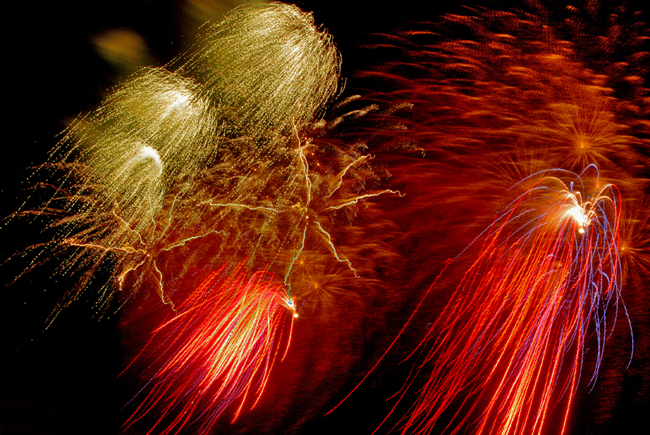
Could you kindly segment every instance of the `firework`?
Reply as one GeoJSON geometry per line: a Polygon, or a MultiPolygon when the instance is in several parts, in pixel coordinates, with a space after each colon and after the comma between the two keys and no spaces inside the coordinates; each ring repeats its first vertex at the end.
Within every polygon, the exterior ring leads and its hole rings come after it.
{"type": "MultiPolygon", "coordinates": [[[[571,404],[579,389],[580,373],[589,372],[587,389],[594,387],[603,362],[605,340],[622,328],[629,339],[634,318],[621,302],[622,283],[636,283],[632,291],[641,292],[644,271],[641,236],[647,212],[639,203],[647,192],[647,124],[641,118],[648,114],[647,91],[636,77],[645,75],[638,39],[648,33],[638,26],[625,35],[588,26],[599,12],[592,10],[576,24],[577,12],[572,7],[558,13],[533,4],[527,11],[496,11],[478,8],[466,15],[446,15],[435,26],[426,22],[394,35],[382,35],[379,43],[369,46],[382,56],[399,54],[399,59],[358,74],[363,88],[369,90],[362,101],[379,106],[349,138],[373,137],[377,159],[391,170],[393,186],[418,198],[390,216],[420,243],[405,255],[416,265],[402,284],[404,289],[423,288],[423,298],[396,337],[412,336],[425,356],[416,363],[392,413],[413,396],[414,403],[397,425],[405,433],[518,433],[567,432],[571,404]],[[623,72],[612,68],[595,50],[586,34],[628,56],[623,72]],[[409,328],[424,311],[430,318],[425,339],[416,338],[409,328]],[[640,251],[626,249],[620,239],[635,239],[640,251]],[[463,252],[451,262],[444,262],[444,252],[463,252]],[[423,286],[422,274],[427,274],[429,285],[423,286]]],[[[617,9],[617,13],[636,21],[639,17],[617,9]]],[[[397,339],[387,348],[395,351],[397,339]]]]}
{"type": "MultiPolygon", "coordinates": [[[[168,67],[144,68],[116,88],[95,112],[73,124],[46,164],[37,171],[39,186],[53,191],[43,206],[15,214],[49,218],[47,240],[26,250],[29,264],[20,276],[53,257],[61,259],[57,273],[77,282],[62,300],[55,314],[80,296],[101,269],[113,269],[112,278],[100,284],[97,312],[101,314],[118,291],[126,290],[124,300],[145,284],[154,288],[164,303],[173,305],[164,288],[164,267],[160,258],[176,254],[184,258],[188,269],[192,260],[210,264],[216,256],[236,262],[246,258],[253,269],[267,265],[288,278],[291,266],[274,262],[280,251],[298,249],[304,242],[313,197],[321,182],[320,177],[336,176],[325,167],[319,174],[309,167],[316,148],[305,134],[313,129],[326,104],[334,98],[338,86],[340,58],[329,36],[315,28],[311,16],[290,5],[249,5],[235,9],[223,21],[205,28],[201,46],[182,56],[168,67]],[[189,242],[207,237],[214,246],[186,255],[189,242]]],[[[352,148],[334,155],[343,162],[360,158],[352,148]]],[[[312,224],[316,231],[327,233],[321,224],[312,224]]]]}
{"type": "MultiPolygon", "coordinates": [[[[278,3],[252,5],[236,8],[226,15],[223,20],[204,29],[196,51],[189,54],[188,59],[181,58],[179,72],[200,79],[212,100],[216,101],[232,134],[239,135],[243,133],[258,138],[272,136],[279,133],[291,134],[294,125],[302,126],[319,117],[327,103],[331,102],[337,91],[340,71],[340,58],[330,36],[316,28],[312,16],[295,7],[278,3]]],[[[264,142],[260,142],[257,147],[263,147],[264,142]]]]}
{"type": "MultiPolygon", "coordinates": [[[[582,415],[564,432],[589,431],[589,425],[637,418],[633,405],[612,417],[621,390],[632,384],[639,404],[647,398],[648,382],[637,382],[647,348],[639,338],[647,335],[648,307],[640,295],[648,279],[647,160],[648,117],[643,27],[637,15],[593,3],[548,12],[533,1],[511,12],[474,9],[466,16],[446,15],[435,26],[414,24],[375,47],[386,61],[362,74],[360,108],[326,123],[320,117],[337,92],[340,59],[329,36],[315,27],[311,16],[287,5],[250,6],[237,10],[222,23],[205,25],[192,49],[164,67],[143,69],[114,89],[99,109],[75,122],[47,164],[35,172],[37,206],[17,213],[47,227],[39,243],[28,249],[20,277],[46,262],[56,264],[51,283],[64,276],[66,292],[54,314],[76,300],[95,299],[98,317],[114,307],[111,300],[130,301],[120,310],[127,343],[149,329],[156,331],[127,374],[142,373],[146,385],[129,406],[131,431],[216,432],[222,420],[227,432],[370,432],[393,404],[382,401],[398,388],[416,357],[386,369],[416,349],[418,377],[410,376],[400,406],[416,402],[401,422],[405,431],[471,431],[561,430],[571,408],[582,415]],[[261,296],[248,324],[259,325],[264,315],[280,319],[260,335],[240,329],[234,341],[259,338],[257,352],[210,353],[210,344],[184,326],[186,318],[207,335],[209,319],[224,326],[246,302],[224,292],[224,285],[261,296]],[[591,308],[572,299],[566,281],[581,276],[580,263],[619,279],[606,299],[583,292],[601,318],[569,320],[591,308]],[[349,415],[314,420],[368,371],[376,377],[349,415]],[[567,235],[557,252],[583,261],[552,266],[530,252],[548,250],[559,233],[567,235]],[[215,356],[233,370],[207,377],[208,357],[215,356]],[[636,340],[630,369],[629,327],[618,291],[623,293],[636,340]],[[553,300],[542,307],[542,294],[556,288],[575,312],[553,300]],[[466,306],[482,304],[496,313],[493,324],[466,306]],[[278,363],[286,350],[293,311],[299,314],[285,363],[278,363]],[[621,264],[605,261],[600,253],[617,245],[621,264]],[[496,294],[460,295],[463,289],[487,289],[492,284],[496,294]],[[525,298],[518,277],[539,285],[525,298]],[[453,332],[477,346],[473,353],[453,339],[453,332]],[[396,325],[406,323],[401,340],[391,346],[396,325]],[[258,402],[256,408],[229,428],[228,422],[258,402]],[[545,370],[558,364],[554,385],[545,370]],[[557,337],[575,331],[572,344],[557,337]],[[199,290],[215,304],[200,304],[199,290]],[[582,370],[573,370],[576,355],[583,361],[582,370]],[[563,350],[561,362],[547,349],[563,350]],[[385,366],[368,370],[380,357],[385,366]],[[530,383],[530,374],[540,374],[537,384],[530,383]],[[584,238],[602,234],[597,244],[584,238]],[[618,322],[611,324],[618,300],[618,322]],[[397,190],[407,194],[394,203],[397,190]],[[618,217],[619,241],[613,231],[618,217]],[[454,320],[453,307],[463,315],[454,320]]],[[[353,16],[338,11],[335,18],[357,28],[353,16]]],[[[148,61],[133,55],[125,70],[148,61]]],[[[111,50],[111,39],[96,45],[111,50]]]]}
{"type": "MultiPolygon", "coordinates": [[[[163,362],[150,380],[148,393],[126,424],[127,428],[156,409],[155,422],[148,433],[176,433],[186,426],[200,419],[199,434],[209,433],[216,420],[232,402],[242,398],[232,420],[237,418],[249,395],[259,397],[263,391],[279,352],[283,326],[287,308],[297,317],[293,300],[289,298],[283,285],[276,277],[264,270],[254,273],[249,279],[245,268],[241,264],[233,269],[225,266],[209,275],[177,308],[177,313],[155,330],[148,346],[155,346],[154,351],[163,362]]],[[[291,322],[283,356],[289,348],[291,332],[291,322]]]]}
{"type": "Polygon", "coordinates": [[[463,276],[451,300],[422,343],[432,347],[422,364],[431,364],[432,372],[410,413],[403,421],[403,433],[429,433],[439,420],[445,420],[449,433],[458,433],[466,424],[476,433],[541,433],[549,428],[549,413],[563,409],[563,422],[555,431],[564,434],[569,410],[580,378],[586,344],[593,330],[597,339],[596,364],[589,383],[595,383],[606,341],[615,326],[617,311],[627,312],[621,300],[622,277],[619,256],[620,196],[615,185],[606,185],[593,190],[582,183],[586,173],[576,176],[560,171],[554,177],[551,171],[540,176],[476,241],[480,248],[475,261],[463,276]],[[446,420],[441,417],[452,407],[459,407],[446,420]]]}
{"type": "Polygon", "coordinates": [[[369,230],[353,225],[357,211],[379,195],[401,195],[393,189],[367,188],[377,179],[364,143],[346,143],[330,138],[333,129],[346,117],[360,116],[363,111],[324,121],[325,107],[335,98],[339,83],[340,58],[330,36],[316,28],[312,17],[293,6],[275,4],[238,7],[218,23],[205,26],[198,45],[165,67],[143,68],[115,88],[96,111],[74,122],[47,162],[34,175],[46,201],[37,208],[24,207],[16,216],[35,216],[46,221],[45,241],[26,250],[29,264],[20,277],[48,260],[58,262],[55,272],[71,284],[49,321],[90,289],[100,294],[95,309],[100,318],[118,298],[119,309],[132,302],[121,316],[121,325],[146,333],[140,318],[155,318],[161,309],[169,318],[155,330],[135,361],[153,361],[154,372],[142,370],[148,386],[133,400],[135,409],[124,430],[158,413],[150,432],[176,433],[192,426],[207,434],[234,402],[240,401],[234,417],[242,411],[249,396],[261,397],[283,337],[282,314],[288,307],[297,318],[299,306],[314,317],[335,316],[335,300],[357,301],[381,286],[372,264],[389,264],[393,254],[379,239],[366,240],[369,230]],[[235,270],[212,271],[220,264],[238,264],[235,270]]]}

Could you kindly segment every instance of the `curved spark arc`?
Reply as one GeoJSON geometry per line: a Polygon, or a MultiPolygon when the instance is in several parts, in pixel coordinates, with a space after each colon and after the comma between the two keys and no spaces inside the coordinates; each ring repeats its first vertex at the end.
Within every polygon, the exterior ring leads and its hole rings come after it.
{"type": "MultiPolygon", "coordinates": [[[[206,435],[231,403],[241,400],[232,420],[238,417],[249,395],[257,397],[251,407],[256,405],[264,389],[280,348],[286,309],[295,310],[287,302],[286,288],[274,275],[265,270],[258,271],[248,278],[244,264],[239,264],[231,271],[227,265],[209,275],[177,308],[177,314],[154,331],[148,346],[161,339],[166,349],[162,353],[169,356],[149,381],[150,390],[125,425],[126,429],[147,415],[151,415],[154,409],[159,410],[159,417],[147,433],[171,434],[179,432],[187,425],[202,420],[197,433],[206,435]]],[[[284,354],[289,350],[291,333],[289,333],[284,354]]]]}
{"type": "MultiPolygon", "coordinates": [[[[607,336],[613,330],[621,298],[621,265],[618,255],[621,198],[617,188],[609,183],[589,196],[565,185],[559,177],[567,173],[559,171],[559,176],[544,176],[525,191],[474,243],[482,243],[477,258],[464,274],[445,310],[418,347],[430,346],[430,350],[415,372],[420,372],[427,364],[433,368],[409,414],[400,421],[403,433],[429,434],[450,410],[456,409],[449,418],[444,431],[455,435],[468,426],[477,434],[541,433],[548,425],[548,418],[556,402],[562,402],[563,418],[559,433],[565,433],[569,410],[580,378],[586,343],[593,329],[597,339],[596,361],[590,384],[595,383],[607,336]]],[[[407,384],[413,383],[413,374],[407,384]]]]}

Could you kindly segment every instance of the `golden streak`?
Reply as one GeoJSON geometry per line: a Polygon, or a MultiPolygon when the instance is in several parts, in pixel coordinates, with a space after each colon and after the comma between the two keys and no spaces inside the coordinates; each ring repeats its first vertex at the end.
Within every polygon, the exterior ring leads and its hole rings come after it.
{"type": "Polygon", "coordinates": [[[356,278],[360,278],[355,268],[353,267],[351,262],[346,258],[340,258],[338,253],[332,241],[329,233],[323,229],[320,223],[316,222],[317,225],[321,233],[327,238],[327,242],[329,246],[332,250],[333,254],[337,260],[337,261],[346,263],[356,278]]]}
{"type": "Polygon", "coordinates": [[[401,192],[388,189],[379,192],[361,195],[347,200],[343,203],[339,205],[327,207],[325,210],[336,210],[350,205],[355,204],[359,201],[367,198],[374,197],[389,193],[390,194],[395,194],[401,197],[404,195],[401,192]]]}
{"type": "MultiPolygon", "coordinates": [[[[54,191],[40,210],[20,212],[47,217],[51,240],[28,249],[34,256],[24,274],[49,257],[61,262],[56,272],[74,281],[57,310],[65,307],[80,296],[100,268],[113,271],[100,290],[102,308],[122,289],[126,300],[144,286],[156,290],[164,304],[171,304],[178,288],[164,289],[164,282],[179,282],[200,265],[218,262],[244,262],[253,270],[264,268],[283,277],[290,290],[291,270],[311,232],[323,236],[337,261],[353,263],[340,256],[325,228],[308,224],[325,213],[334,226],[337,209],[393,190],[363,195],[359,184],[342,182],[345,176],[360,181],[374,174],[364,163],[373,157],[360,155],[364,146],[330,142],[320,150],[317,136],[330,125],[322,119],[326,106],[337,96],[341,59],[329,35],[315,27],[313,17],[292,5],[245,5],[232,11],[220,22],[204,26],[199,44],[166,66],[141,69],[117,87],[94,112],[75,121],[52,154],[51,161],[37,171],[40,189],[54,191]],[[330,199],[334,193],[348,200],[330,199]]],[[[338,118],[359,116],[362,112],[351,112],[338,118]]],[[[346,220],[355,214],[349,210],[346,220]]]]}
{"type": "Polygon", "coordinates": [[[288,134],[293,124],[303,125],[319,117],[325,105],[331,102],[337,91],[340,71],[340,57],[329,35],[318,31],[311,15],[304,13],[294,6],[275,3],[266,5],[250,5],[232,10],[223,20],[204,29],[199,48],[179,70],[183,74],[199,78],[211,99],[216,102],[232,133],[243,131],[256,138],[267,137],[280,133],[288,134]]]}
{"type": "Polygon", "coordinates": [[[368,160],[373,158],[373,157],[369,155],[365,155],[358,158],[351,163],[347,166],[345,167],[343,171],[342,170],[338,176],[337,174],[338,183],[336,187],[331,191],[329,195],[330,197],[340,188],[343,181],[343,178],[350,168],[356,164],[363,161],[368,160]]]}

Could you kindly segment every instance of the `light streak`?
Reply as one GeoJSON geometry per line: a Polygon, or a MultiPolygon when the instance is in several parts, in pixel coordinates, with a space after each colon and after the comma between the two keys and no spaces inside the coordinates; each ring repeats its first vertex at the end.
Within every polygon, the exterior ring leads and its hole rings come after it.
{"type": "MultiPolygon", "coordinates": [[[[426,367],[431,373],[410,411],[399,423],[402,433],[426,434],[437,428],[452,435],[468,429],[477,434],[541,434],[550,429],[555,433],[565,433],[570,410],[577,389],[590,336],[596,335],[595,364],[589,383],[593,387],[599,371],[607,339],[614,329],[621,308],[630,322],[621,296],[622,274],[619,252],[621,197],[615,185],[607,184],[599,188],[588,187],[582,180],[596,169],[590,167],[578,176],[561,170],[543,172],[530,177],[531,186],[511,204],[473,244],[479,250],[474,261],[462,277],[451,299],[418,348],[429,349],[414,373],[418,373],[426,367]],[[571,177],[582,187],[576,192],[562,181],[571,177]],[[556,412],[562,415],[562,424],[552,424],[549,416],[556,412]]],[[[415,381],[412,373],[406,386],[415,381]]],[[[399,393],[401,399],[409,389],[405,389],[399,393]]]]}
{"type": "MultiPolygon", "coordinates": [[[[647,113],[647,87],[635,79],[626,84],[625,76],[647,76],[646,68],[635,59],[646,57],[639,42],[648,40],[646,27],[630,9],[611,9],[594,1],[581,9],[556,10],[553,2],[536,2],[515,10],[468,9],[467,15],[445,15],[436,23],[413,24],[410,30],[378,37],[378,55],[398,52],[400,57],[361,73],[362,88],[371,89],[360,103],[380,106],[345,137],[350,142],[372,137],[372,155],[391,172],[393,185],[413,199],[392,216],[419,244],[407,253],[410,268],[399,283],[410,292],[419,285],[417,274],[426,274],[436,285],[425,290],[418,306],[430,307],[426,337],[413,353],[421,356],[401,391],[390,416],[408,412],[393,428],[407,434],[450,433],[570,433],[570,412],[575,412],[581,374],[588,373],[588,386],[594,388],[597,373],[608,370],[610,386],[623,375],[603,363],[605,341],[615,333],[625,337],[636,322],[627,296],[643,293],[648,262],[643,247],[647,213],[641,200],[647,193],[648,124],[640,113],[647,113]],[[443,312],[432,312],[437,303],[448,298],[447,288],[457,288],[443,312]],[[467,248],[448,266],[440,256],[467,248]],[[633,239],[638,250],[625,257],[624,240],[633,239]],[[605,54],[594,48],[601,43],[612,49],[605,54]],[[625,281],[627,308],[620,296],[625,281]],[[441,282],[436,278],[441,266],[446,271],[441,282]],[[629,64],[616,59],[624,52],[629,64]],[[613,20],[604,26],[601,14],[613,20]],[[635,29],[623,34],[616,29],[635,29]],[[636,216],[636,225],[626,216],[636,216]]],[[[394,346],[413,322],[411,316],[388,349],[394,346]]],[[[626,340],[616,345],[629,365],[626,340]]],[[[388,351],[369,370],[374,372],[388,351]]]]}
{"type": "Polygon", "coordinates": [[[163,275],[154,260],[153,265],[156,275],[157,292],[161,300],[165,305],[169,305],[174,312],[176,312],[175,306],[173,302],[167,294],[166,296],[163,284],[163,275]]]}
{"type": "Polygon", "coordinates": [[[108,248],[102,245],[89,243],[85,243],[78,241],[74,238],[64,239],[63,243],[71,246],[80,247],[87,249],[94,249],[103,251],[108,252],[122,252],[130,254],[134,254],[147,255],[146,251],[138,249],[135,249],[127,244],[122,247],[108,248]]]}
{"type": "Polygon", "coordinates": [[[320,223],[316,222],[317,225],[322,234],[327,238],[327,242],[333,253],[337,261],[346,263],[350,269],[354,274],[357,279],[359,276],[356,269],[353,267],[351,262],[346,258],[340,258],[338,253],[331,239],[331,235],[323,229],[320,223]]]}
{"type": "Polygon", "coordinates": [[[361,195],[356,197],[344,200],[343,203],[335,206],[329,206],[324,210],[336,210],[355,204],[359,201],[367,198],[379,196],[385,194],[394,194],[400,196],[404,196],[398,191],[387,189],[382,191],[378,192],[361,195]]]}
{"type": "Polygon", "coordinates": [[[267,207],[260,206],[256,207],[247,205],[246,204],[226,203],[221,204],[217,203],[214,203],[210,201],[205,202],[214,207],[239,207],[247,209],[252,211],[261,210],[269,211],[274,213],[278,213],[279,211],[275,209],[267,207]]]}
{"type": "Polygon", "coordinates": [[[166,247],[162,248],[161,251],[169,251],[175,248],[187,245],[185,244],[194,240],[202,239],[211,234],[220,234],[222,235],[227,234],[223,231],[212,230],[202,234],[178,241],[178,242],[166,247]]]}
{"type": "MultiPolygon", "coordinates": [[[[157,349],[161,363],[153,363],[157,368],[146,388],[146,395],[131,417],[125,424],[125,429],[146,417],[155,420],[147,434],[164,434],[177,433],[187,427],[196,425],[196,434],[207,434],[230,405],[239,401],[232,421],[236,420],[251,395],[255,398],[250,407],[255,407],[267,383],[281,344],[287,308],[292,310],[292,319],[297,316],[292,302],[287,296],[284,286],[269,271],[261,270],[248,277],[244,266],[240,264],[232,269],[226,265],[209,275],[177,308],[177,313],[154,331],[148,346],[159,343],[165,350],[157,349]]],[[[285,356],[290,344],[290,333],[285,345],[285,356]]]]}
{"type": "MultiPolygon", "coordinates": [[[[222,22],[204,27],[201,42],[166,66],[142,69],[115,88],[95,111],[77,120],[34,177],[47,180],[38,186],[53,193],[39,211],[24,210],[23,215],[47,216],[48,242],[31,248],[38,253],[26,272],[47,259],[57,263],[55,274],[67,279],[69,289],[49,320],[87,291],[98,291],[97,317],[104,315],[115,298],[121,311],[128,301],[137,301],[135,311],[150,313],[158,307],[172,317],[157,329],[137,359],[153,361],[146,388],[134,398],[135,411],[124,427],[151,424],[145,433],[174,433],[198,426],[198,433],[210,433],[216,422],[237,401],[234,418],[261,398],[279,349],[285,308],[297,319],[299,306],[318,306],[340,290],[357,297],[362,285],[345,286],[345,281],[364,272],[364,292],[376,285],[371,265],[380,244],[365,240],[352,247],[338,247],[341,233],[363,233],[353,225],[357,203],[393,191],[387,190],[362,195],[365,183],[375,177],[363,144],[353,145],[332,141],[319,149],[318,131],[325,132],[330,125],[320,118],[337,93],[341,59],[329,35],[315,27],[312,16],[291,5],[246,5],[230,13],[222,22]],[[316,292],[297,278],[306,276],[305,269],[293,270],[309,239],[318,238],[318,254],[308,258],[343,271],[341,280],[316,292]],[[204,281],[199,279],[216,264],[238,264],[234,272],[216,271],[204,281]],[[366,267],[352,267],[359,259],[366,267]],[[99,275],[105,282],[93,282],[99,275]],[[336,228],[344,220],[345,229],[336,228]]],[[[371,109],[350,113],[350,117],[358,117],[371,109]]],[[[287,355],[291,331],[282,358],[287,355]]],[[[323,264],[310,264],[315,271],[323,264]]]]}
{"type": "Polygon", "coordinates": [[[290,283],[288,283],[289,277],[296,260],[297,260],[301,253],[304,248],[305,244],[306,237],[307,231],[307,226],[305,226],[303,232],[301,245],[297,252],[297,253],[293,258],[290,264],[284,279],[284,283],[288,288],[290,293],[291,287],[290,283]]]}
{"type": "Polygon", "coordinates": [[[343,181],[343,179],[345,175],[351,167],[360,162],[367,160],[372,159],[373,157],[369,155],[365,155],[358,158],[345,167],[337,176],[335,180],[338,179],[338,182],[336,186],[330,193],[330,197],[340,188],[343,181]]]}

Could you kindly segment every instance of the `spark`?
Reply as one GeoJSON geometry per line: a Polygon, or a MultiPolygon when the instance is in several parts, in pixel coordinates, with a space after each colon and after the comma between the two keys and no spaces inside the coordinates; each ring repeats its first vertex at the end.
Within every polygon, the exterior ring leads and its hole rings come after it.
{"type": "MultiPolygon", "coordinates": [[[[178,306],[176,314],[154,331],[149,346],[156,342],[164,343],[165,349],[161,354],[165,357],[148,384],[146,396],[125,424],[125,429],[149,415],[156,421],[147,433],[171,434],[181,431],[185,426],[195,424],[200,427],[193,433],[208,434],[220,416],[233,402],[240,401],[232,420],[237,419],[249,396],[255,396],[251,408],[255,407],[263,392],[280,348],[286,307],[293,311],[292,319],[297,317],[292,300],[288,298],[283,286],[272,274],[265,270],[258,271],[248,278],[243,264],[239,264],[231,272],[226,265],[212,273],[178,306]]],[[[290,335],[285,345],[285,356],[290,344],[290,335]]]]}
{"type": "Polygon", "coordinates": [[[108,247],[98,244],[86,243],[79,241],[74,238],[70,238],[63,240],[63,243],[72,246],[98,250],[106,252],[122,252],[130,254],[136,254],[147,255],[146,251],[140,249],[136,249],[128,245],[121,247],[108,247]]]}
{"type": "MultiPolygon", "coordinates": [[[[297,253],[293,258],[290,264],[284,279],[284,283],[287,287],[290,295],[291,286],[289,282],[288,284],[289,277],[295,263],[303,249],[304,249],[307,231],[307,226],[305,226],[303,232],[301,245],[297,252],[297,253]]],[[[293,299],[289,300],[293,301],[293,299]]]]}
{"type": "Polygon", "coordinates": [[[149,146],[143,146],[138,152],[134,159],[139,160],[149,159],[153,160],[158,168],[159,172],[162,171],[162,164],[159,153],[154,149],[149,146]]]}
{"type": "Polygon", "coordinates": [[[579,205],[574,205],[565,213],[569,216],[573,217],[573,218],[579,226],[579,231],[582,235],[584,232],[584,226],[588,225],[589,221],[585,213],[583,208],[579,205]]]}
{"type": "Polygon", "coordinates": [[[275,213],[279,213],[279,211],[275,209],[267,207],[259,206],[250,206],[245,204],[227,203],[215,203],[211,201],[203,202],[209,204],[210,206],[217,207],[239,207],[247,209],[253,211],[262,210],[269,211],[275,213]]]}
{"type": "MultiPolygon", "coordinates": [[[[607,338],[615,327],[618,310],[622,307],[627,317],[627,311],[621,297],[622,271],[618,253],[621,197],[615,185],[607,184],[587,196],[585,191],[575,193],[559,178],[571,176],[569,171],[543,171],[530,177],[538,179],[531,188],[515,200],[474,243],[481,247],[476,259],[462,277],[451,300],[418,348],[429,347],[429,352],[419,364],[416,373],[429,365],[432,371],[410,412],[401,421],[403,433],[429,434],[447,411],[452,414],[443,427],[452,435],[471,425],[475,434],[542,434],[550,425],[549,416],[554,408],[563,414],[561,427],[556,428],[557,433],[565,433],[569,414],[581,374],[586,347],[592,330],[596,337],[596,361],[589,383],[592,387],[598,375],[607,338]]],[[[596,170],[590,166],[581,174],[572,175],[581,183],[586,171],[596,170]]],[[[415,380],[412,374],[407,385],[415,380]]]]}
{"type": "Polygon", "coordinates": [[[355,268],[353,267],[351,262],[346,258],[340,258],[338,253],[331,239],[331,235],[323,229],[320,223],[316,222],[317,225],[322,234],[327,238],[327,242],[331,249],[337,261],[341,262],[345,262],[353,273],[356,278],[360,278],[355,268]]]}
{"type": "Polygon", "coordinates": [[[172,311],[176,312],[175,306],[173,302],[165,292],[163,285],[163,275],[159,268],[154,260],[153,265],[156,274],[157,292],[163,304],[171,306],[172,311]]]}
{"type": "Polygon", "coordinates": [[[394,194],[401,197],[404,195],[401,192],[388,189],[379,192],[371,193],[362,195],[344,200],[345,202],[339,205],[327,207],[325,210],[336,210],[355,204],[359,201],[367,198],[379,196],[385,194],[394,194]]]}
{"type": "Polygon", "coordinates": [[[337,175],[336,179],[338,179],[338,183],[336,187],[331,191],[329,195],[330,197],[340,188],[343,181],[343,179],[345,175],[351,167],[360,162],[367,160],[372,159],[373,157],[369,155],[363,155],[365,156],[361,156],[352,162],[348,165],[337,175]]]}
{"type": "Polygon", "coordinates": [[[161,249],[163,251],[169,251],[178,247],[187,245],[186,243],[206,237],[211,234],[227,234],[223,231],[212,230],[202,234],[198,235],[187,238],[179,241],[169,246],[167,246],[161,249]]]}

